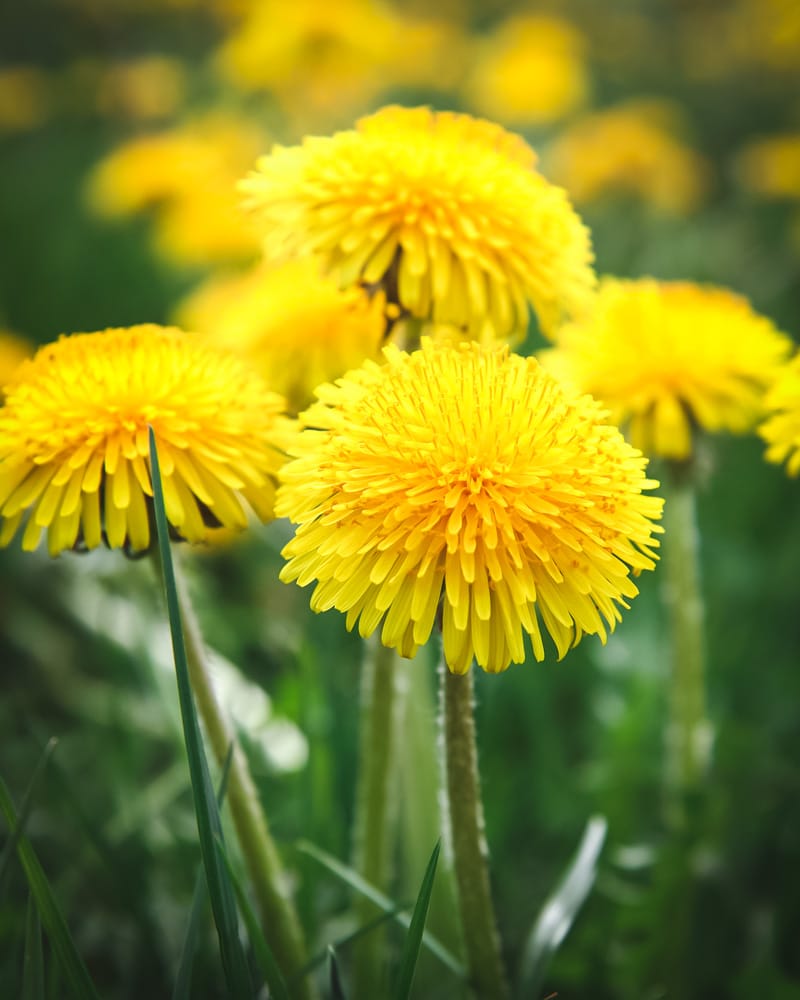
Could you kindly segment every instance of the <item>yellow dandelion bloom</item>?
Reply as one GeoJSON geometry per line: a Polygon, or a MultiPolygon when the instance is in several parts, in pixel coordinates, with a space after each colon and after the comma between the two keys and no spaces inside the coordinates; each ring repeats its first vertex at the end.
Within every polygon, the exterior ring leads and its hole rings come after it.
{"type": "Polygon", "coordinates": [[[702,199],[708,186],[709,167],[706,161],[678,138],[682,122],[678,107],[665,101],[637,100],[586,115],[564,130],[548,149],[546,162],[550,175],[567,189],[577,204],[586,204],[611,195],[632,195],[667,213],[683,214],[693,211],[702,199]]]}
{"type": "Polygon", "coordinates": [[[767,443],[766,459],[772,462],[779,463],[786,461],[788,474],[796,477],[800,471],[800,353],[795,355],[787,365],[783,367],[766,397],[766,407],[769,417],[759,428],[759,432],[767,443]]]}
{"type": "Polygon", "coordinates": [[[680,282],[662,283],[649,279],[626,281],[609,278],[602,280],[593,313],[584,320],[565,326],[559,333],[555,348],[542,353],[541,360],[555,375],[604,402],[615,422],[628,428],[633,444],[648,454],[679,460],[691,457],[695,429],[744,433],[752,429],[763,410],[763,395],[790,350],[792,341],[775,329],[769,320],[755,313],[745,299],[725,289],[680,282]]]}
{"type": "Polygon", "coordinates": [[[524,334],[528,324],[528,301],[534,305],[541,326],[547,331],[584,303],[594,283],[588,232],[572,209],[564,191],[548,183],[534,168],[535,155],[522,139],[493,124],[465,115],[390,106],[357,123],[357,128],[327,137],[309,137],[298,147],[276,147],[241,185],[262,226],[267,254],[275,258],[316,254],[343,287],[359,282],[383,287],[388,297],[416,318],[460,326],[473,337],[489,328],[497,338],[524,334]]]}
{"type": "Polygon", "coordinates": [[[577,29],[566,20],[542,15],[519,15],[502,22],[499,28],[479,44],[476,50],[476,61],[465,85],[466,95],[471,105],[481,114],[520,125],[546,125],[558,120],[584,103],[589,91],[588,73],[584,60],[585,41],[577,29]]]}
{"type": "Polygon", "coordinates": [[[646,460],[607,424],[593,399],[569,397],[535,360],[470,343],[448,348],[424,339],[421,350],[408,354],[389,344],[383,366],[370,362],[317,392],[320,400],[300,417],[304,427],[283,470],[275,510],[299,525],[286,549],[281,579],[302,585],[318,581],[310,602],[315,612],[337,607],[367,637],[382,623],[381,641],[409,658],[428,639],[438,615],[442,626],[445,659],[452,672],[466,673],[474,657],[482,668],[495,673],[525,659],[524,632],[530,635],[535,658],[544,658],[543,630],[550,634],[560,657],[585,634],[605,635],[620,618],[619,606],[637,593],[630,572],[653,568],[654,533],[663,501],[642,493],[657,484],[645,478],[646,460]]]}
{"type": "Polygon", "coordinates": [[[241,275],[212,278],[194,291],[179,307],[175,319],[179,325],[196,331],[214,343],[241,354],[254,366],[270,387],[287,398],[294,413],[311,403],[314,389],[322,383],[333,380],[366,359],[379,357],[386,324],[381,296],[370,297],[359,287],[340,289],[332,279],[321,275],[315,260],[301,259],[274,266],[260,265],[241,275]]]}
{"type": "Polygon", "coordinates": [[[763,138],[748,145],[737,157],[738,174],[743,185],[755,193],[768,197],[800,199],[800,132],[790,132],[763,138]]]}
{"type": "Polygon", "coordinates": [[[87,198],[90,206],[98,215],[109,218],[122,218],[147,210],[155,211],[157,245],[165,255],[182,263],[196,264],[253,258],[259,250],[259,241],[250,221],[240,209],[236,183],[243,171],[251,164],[266,140],[263,132],[250,121],[223,112],[210,112],[179,127],[137,137],[117,147],[95,167],[88,181],[87,198]]]}
{"type": "Polygon", "coordinates": [[[10,331],[0,329],[0,402],[4,395],[6,385],[11,381],[22,362],[32,354],[32,346],[26,341],[10,331]]]}
{"type": "Polygon", "coordinates": [[[21,547],[34,550],[45,528],[51,555],[76,545],[91,549],[102,543],[135,551],[146,550],[151,541],[148,426],[153,426],[158,446],[168,521],[182,538],[195,542],[205,540],[212,526],[244,528],[247,522],[242,497],[263,520],[272,515],[273,477],[281,463],[289,422],[281,416],[284,403],[234,356],[217,351],[178,329],[144,325],[65,337],[42,348],[16,371],[0,414],[0,545],[8,545],[26,520],[21,547]]]}

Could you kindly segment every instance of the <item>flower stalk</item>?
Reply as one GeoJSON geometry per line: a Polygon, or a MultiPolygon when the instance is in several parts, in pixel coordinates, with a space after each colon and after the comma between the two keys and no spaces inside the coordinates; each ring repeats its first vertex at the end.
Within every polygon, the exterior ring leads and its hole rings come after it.
{"type": "MultiPolygon", "coordinates": [[[[358,786],[356,802],[354,868],[372,886],[385,892],[391,872],[392,827],[395,781],[396,742],[402,704],[395,651],[382,645],[377,635],[367,644],[361,679],[361,695],[358,786]]],[[[375,928],[360,941],[355,951],[354,979],[356,996],[374,995],[380,981],[382,957],[384,953],[385,928],[375,928]]],[[[359,925],[365,925],[380,913],[375,904],[362,896],[356,904],[359,925]]]]}
{"type": "Polygon", "coordinates": [[[665,496],[663,560],[664,566],[664,599],[669,614],[672,640],[667,739],[667,775],[668,815],[678,823],[683,819],[685,795],[697,790],[704,780],[709,762],[712,732],[706,709],[705,668],[704,604],[700,576],[695,487],[691,465],[673,462],[667,465],[663,482],[665,496]]]}
{"type": "MultiPolygon", "coordinates": [[[[211,679],[200,629],[184,581],[177,575],[177,585],[189,675],[198,710],[216,761],[221,766],[232,747],[226,799],[258,904],[265,933],[281,971],[290,983],[291,995],[299,1000],[314,1000],[316,992],[308,976],[296,976],[306,960],[306,951],[301,927],[288,890],[285,874],[267,823],[247,761],[229,720],[218,702],[211,679]]],[[[154,549],[158,573],[162,574],[161,562],[154,549]]]]}
{"type": "Polygon", "coordinates": [[[443,662],[440,668],[445,780],[450,832],[460,914],[471,987],[481,1000],[507,1000],[509,991],[491,895],[484,818],[479,775],[473,711],[474,690],[471,670],[464,674],[453,674],[443,662]]]}

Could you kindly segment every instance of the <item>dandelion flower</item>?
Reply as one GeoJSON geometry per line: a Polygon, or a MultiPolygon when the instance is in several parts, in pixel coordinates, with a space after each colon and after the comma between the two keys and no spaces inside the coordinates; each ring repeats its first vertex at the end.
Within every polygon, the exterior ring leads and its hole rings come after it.
{"type": "Polygon", "coordinates": [[[770,462],[781,463],[786,459],[788,475],[797,476],[800,471],[800,354],[796,354],[792,359],[781,371],[766,397],[766,407],[770,417],[759,427],[759,432],[768,444],[766,457],[770,462]]]}
{"type": "Polygon", "coordinates": [[[382,623],[381,641],[409,658],[427,640],[440,614],[446,663],[453,672],[466,673],[474,657],[482,668],[495,673],[525,659],[524,632],[530,635],[535,658],[544,658],[543,630],[550,634],[560,657],[585,634],[606,635],[636,592],[630,573],[651,568],[661,500],[642,493],[657,484],[645,478],[646,459],[607,424],[593,399],[569,397],[535,360],[467,342],[452,348],[426,340],[414,354],[387,345],[383,365],[370,362],[316,391],[320,400],[300,416],[303,426],[282,474],[275,510],[298,525],[295,537],[285,546],[282,579],[303,585],[317,581],[310,603],[315,612],[337,607],[367,637],[382,623]]]}
{"type": "Polygon", "coordinates": [[[594,312],[586,320],[565,326],[559,333],[555,348],[542,353],[542,362],[555,374],[605,403],[615,423],[628,426],[632,443],[646,453],[681,461],[692,455],[694,430],[744,433],[752,429],[763,410],[763,394],[791,349],[791,341],[773,327],[770,321],[754,312],[745,299],[725,289],[680,282],[661,283],[651,279],[624,281],[610,278],[602,280],[594,312]]]}
{"type": "Polygon", "coordinates": [[[524,335],[528,324],[528,302],[533,304],[542,328],[548,330],[584,303],[594,283],[589,235],[570,205],[564,191],[548,183],[535,169],[535,154],[522,139],[489,122],[454,113],[389,106],[357,123],[356,128],[327,137],[309,137],[298,147],[275,147],[242,184],[249,205],[261,223],[267,255],[278,258],[314,253],[343,286],[359,283],[382,286],[389,299],[418,319],[460,326],[473,337],[490,329],[496,338],[524,335]]]}
{"type": "Polygon", "coordinates": [[[295,413],[309,405],[317,385],[335,379],[368,358],[378,358],[386,324],[381,296],[370,297],[359,287],[342,289],[329,277],[321,275],[314,259],[300,259],[275,266],[260,265],[240,275],[213,278],[196,289],[177,310],[176,322],[184,328],[197,331],[213,343],[243,355],[263,377],[270,388],[287,397],[295,413]]]}
{"type": "Polygon", "coordinates": [[[177,329],[146,325],[64,337],[42,348],[18,369],[0,413],[0,545],[7,545],[25,522],[21,547],[34,550],[45,528],[51,555],[76,545],[91,549],[105,541],[109,547],[139,551],[148,549],[151,537],[149,498],[152,494],[147,426],[152,426],[158,446],[168,521],[181,537],[193,542],[205,540],[212,526],[244,528],[247,516],[240,500],[245,499],[262,519],[272,516],[273,478],[280,465],[288,422],[282,417],[283,399],[272,392],[234,356],[219,352],[177,329]]]}
{"type": "Polygon", "coordinates": [[[495,32],[478,45],[476,63],[465,87],[470,103],[481,113],[510,122],[532,125],[545,125],[553,123],[572,111],[586,100],[589,88],[588,76],[584,58],[585,40],[577,29],[565,19],[543,15],[518,15],[505,20],[495,32]]]}

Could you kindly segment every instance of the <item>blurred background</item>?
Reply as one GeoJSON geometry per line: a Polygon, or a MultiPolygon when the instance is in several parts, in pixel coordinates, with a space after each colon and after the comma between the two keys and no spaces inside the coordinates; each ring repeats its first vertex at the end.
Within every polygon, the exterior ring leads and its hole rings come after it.
{"type": "MultiPolygon", "coordinates": [[[[234,184],[270,146],[342,128],[386,103],[424,104],[486,116],[523,135],[536,147],[545,175],[567,188],[593,234],[599,273],[709,281],[737,290],[797,340],[800,329],[800,6],[793,0],[559,0],[538,3],[462,0],[384,4],[355,0],[29,0],[0,9],[0,384],[22,355],[61,333],[200,315],[196,295],[246,272],[258,258],[258,243],[239,207],[234,184]]],[[[477,718],[496,903],[511,968],[519,964],[528,930],[567,866],[590,815],[605,815],[610,828],[593,892],[552,962],[541,994],[571,1000],[800,998],[800,684],[799,483],[763,461],[761,442],[752,437],[706,441],[700,509],[708,640],[710,713],[716,730],[710,787],[682,840],[665,838],[661,798],[667,654],[658,572],[640,580],[642,593],[607,646],[588,639],[563,662],[513,666],[504,676],[478,676],[477,718]]],[[[49,738],[60,741],[35,794],[28,829],[101,995],[111,998],[170,995],[199,859],[165,620],[150,565],[107,552],[49,557],[0,550],[0,773],[19,802],[49,738]]],[[[277,523],[205,552],[182,552],[204,628],[246,743],[276,837],[295,876],[302,918],[315,952],[353,930],[347,888],[295,846],[304,837],[345,861],[351,852],[361,645],[336,612],[314,617],[306,594],[276,581],[287,526],[277,523]]],[[[436,722],[433,653],[409,664],[395,898],[412,901],[438,830],[432,735],[436,722]]],[[[15,866],[0,894],[0,996],[19,995],[27,887],[15,866]]],[[[460,997],[460,985],[424,954],[415,989],[419,997],[460,997]]],[[[210,924],[195,978],[197,997],[220,996],[218,959],[210,924]]],[[[456,948],[446,880],[440,880],[429,926],[456,948]]]]}

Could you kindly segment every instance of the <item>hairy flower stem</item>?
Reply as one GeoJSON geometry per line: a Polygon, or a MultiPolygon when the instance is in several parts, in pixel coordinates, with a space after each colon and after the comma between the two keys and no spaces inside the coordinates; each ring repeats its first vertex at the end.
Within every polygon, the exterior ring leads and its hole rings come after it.
{"type": "Polygon", "coordinates": [[[712,730],[706,715],[705,670],[704,605],[700,579],[695,490],[691,467],[673,463],[665,470],[663,487],[665,496],[663,557],[664,567],[664,599],[670,616],[672,652],[667,740],[667,819],[681,826],[685,822],[686,798],[696,793],[702,784],[708,765],[712,730]]]}
{"type": "Polygon", "coordinates": [[[472,670],[463,675],[453,674],[444,663],[440,666],[446,790],[458,900],[471,987],[481,1000],[506,1000],[509,992],[491,895],[488,867],[488,849],[486,844],[474,724],[472,670]]]}
{"type": "MultiPolygon", "coordinates": [[[[306,951],[301,927],[288,891],[286,878],[244,754],[237,740],[230,722],[219,704],[213,688],[200,629],[183,580],[177,575],[177,583],[189,675],[198,710],[217,763],[222,765],[232,747],[226,799],[258,904],[265,934],[278,964],[289,984],[291,996],[300,1000],[313,1000],[318,995],[308,976],[295,976],[306,962],[306,951]]],[[[157,568],[161,574],[161,564],[156,555],[157,568]]]]}
{"type": "MultiPolygon", "coordinates": [[[[368,642],[362,671],[358,785],[356,802],[354,868],[368,883],[385,893],[391,870],[393,811],[396,801],[395,749],[402,702],[395,651],[382,645],[376,636],[368,642]]],[[[360,939],[355,951],[353,996],[378,996],[383,958],[385,954],[385,927],[378,927],[360,939]]],[[[360,896],[356,906],[358,922],[363,926],[380,915],[380,910],[368,900],[360,896]]]]}

